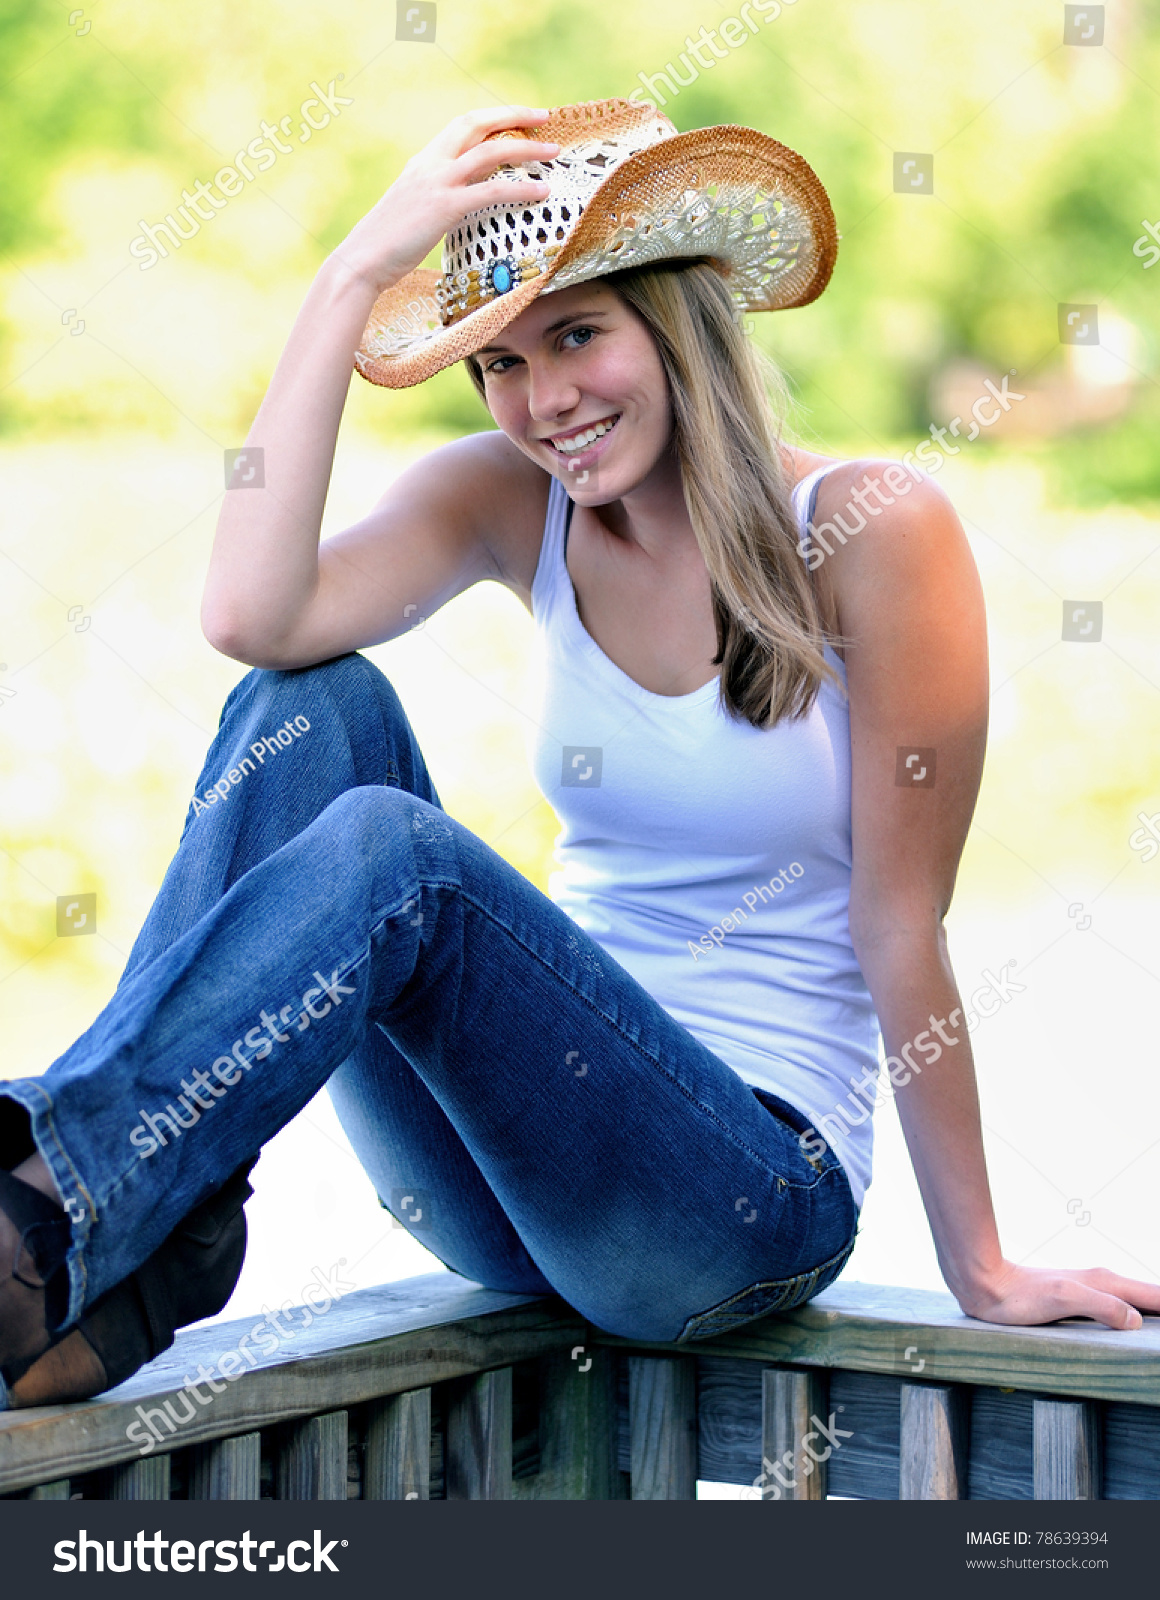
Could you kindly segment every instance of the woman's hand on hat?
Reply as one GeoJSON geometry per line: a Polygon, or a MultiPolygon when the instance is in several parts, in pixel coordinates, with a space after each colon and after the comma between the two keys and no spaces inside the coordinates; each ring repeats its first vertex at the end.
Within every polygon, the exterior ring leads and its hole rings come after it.
{"type": "Polygon", "coordinates": [[[558,143],[518,138],[490,141],[488,135],[507,130],[531,128],[548,119],[548,110],[512,105],[460,114],[407,162],[399,176],[370,212],[358,222],[334,254],[345,266],[371,281],[379,293],[419,266],[446,233],[472,212],[507,201],[520,206],[544,200],[550,191],[547,181],[490,176],[501,163],[514,165],[553,158],[559,151],[558,143]]]}

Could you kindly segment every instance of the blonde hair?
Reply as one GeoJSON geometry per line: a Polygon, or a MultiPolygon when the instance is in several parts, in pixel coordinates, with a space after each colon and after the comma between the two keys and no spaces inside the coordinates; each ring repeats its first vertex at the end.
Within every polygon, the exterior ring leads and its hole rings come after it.
{"type": "MultiPolygon", "coordinates": [[[[727,711],[761,729],[808,714],[824,677],[840,687],[840,680],[824,657],[825,633],[811,580],[798,548],[799,533],[780,453],[781,419],[770,404],[769,388],[784,406],[785,388],[779,372],[748,340],[721,272],[710,262],[698,259],[623,270],[603,278],[645,322],[655,340],[668,383],[674,419],[674,440],[690,522],[711,581],[717,636],[721,702],[727,711]]],[[[467,363],[477,390],[484,395],[483,377],[476,360],[467,363]]]]}

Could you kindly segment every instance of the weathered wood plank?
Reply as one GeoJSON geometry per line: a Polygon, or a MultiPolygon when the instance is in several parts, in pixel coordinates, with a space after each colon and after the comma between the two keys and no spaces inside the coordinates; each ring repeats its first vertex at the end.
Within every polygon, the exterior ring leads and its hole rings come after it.
{"type": "Polygon", "coordinates": [[[829,1375],[829,1414],[849,1438],[840,1437],[839,1446],[827,1463],[827,1490],[829,1495],[873,1499],[893,1500],[898,1498],[900,1463],[900,1398],[901,1380],[887,1375],[856,1372],[831,1371],[829,1375]]]}
{"type": "MultiPolygon", "coordinates": [[[[448,1270],[349,1294],[308,1327],[294,1328],[294,1339],[230,1379],[179,1431],[174,1424],[174,1447],[257,1430],[300,1416],[334,1410],[574,1345],[586,1338],[585,1324],[558,1298],[510,1294],[474,1287],[448,1270]]],[[[180,1332],[172,1349],[105,1396],[77,1404],[0,1413],[0,1493],[90,1471],[137,1456],[138,1446],[126,1430],[145,1428],[136,1410],[183,1394],[186,1375],[202,1364],[211,1368],[262,1320],[252,1318],[180,1332]]]]}
{"type": "Polygon", "coordinates": [[[1106,1407],[1104,1422],[1104,1472],[1103,1495],[1105,1499],[1160,1500],[1160,1408],[1112,1404],[1106,1407]]]}
{"type": "Polygon", "coordinates": [[[449,1500],[510,1500],[512,1496],[512,1376],[510,1367],[453,1380],[447,1387],[444,1446],[445,1497],[449,1500]]]}
{"type": "Polygon", "coordinates": [[[1034,1496],[1036,1500],[1098,1500],[1102,1493],[1102,1461],[1101,1420],[1097,1405],[1091,1402],[1035,1399],[1033,1411],[1034,1454],[1034,1496]]]}
{"type": "Polygon", "coordinates": [[[589,1349],[579,1345],[571,1349],[539,1358],[539,1401],[540,1471],[527,1481],[525,1497],[537,1499],[611,1500],[628,1498],[628,1482],[617,1461],[617,1356],[611,1351],[589,1349]]]}
{"type": "Polygon", "coordinates": [[[261,1497],[261,1435],[253,1432],[194,1446],[190,1453],[188,1498],[192,1500],[258,1501],[261,1497]]]}
{"type": "Polygon", "coordinates": [[[171,1460],[168,1454],[150,1456],[115,1466],[110,1470],[104,1497],[110,1500],[156,1501],[168,1500],[170,1496],[171,1460]]]}
{"type": "Polygon", "coordinates": [[[762,1471],[762,1368],[753,1362],[696,1357],[697,1372],[698,1479],[753,1487],[762,1471]]]}
{"type": "Polygon", "coordinates": [[[631,1452],[631,1497],[635,1500],[695,1500],[697,1463],[695,1361],[689,1356],[662,1358],[634,1356],[629,1358],[629,1397],[631,1452]]]}
{"type": "Polygon", "coordinates": [[[348,1419],[346,1411],[338,1411],[305,1419],[289,1425],[280,1444],[277,1466],[277,1494],[279,1500],[310,1501],[339,1501],[347,1499],[348,1419]]]}
{"type": "MultiPolygon", "coordinates": [[[[950,1294],[839,1282],[804,1306],[757,1320],[720,1337],[696,1342],[696,1355],[751,1359],[767,1365],[817,1366],[887,1374],[906,1379],[921,1374],[926,1381],[987,1385],[1160,1406],[1160,1317],[1145,1317],[1141,1330],[1114,1331],[1080,1320],[1040,1327],[1009,1327],[962,1316],[950,1294]]],[[[624,1339],[594,1330],[588,1343],[637,1352],[664,1351],[672,1346],[624,1339]]]]}
{"type": "Polygon", "coordinates": [[[1029,1500],[1033,1498],[1032,1395],[1021,1391],[1005,1391],[978,1386],[973,1390],[971,1404],[968,1498],[976,1500],[1029,1500]]]}
{"type": "Polygon", "coordinates": [[[940,1386],[903,1382],[900,1393],[900,1465],[899,1496],[900,1500],[954,1500],[967,1498],[970,1403],[970,1393],[959,1386],[940,1386]]]}
{"type": "Polygon", "coordinates": [[[430,1477],[432,1420],[431,1389],[427,1387],[372,1402],[368,1408],[364,1462],[363,1498],[370,1500],[426,1500],[430,1498],[430,1477]]]}
{"type": "Polygon", "coordinates": [[[540,1472],[540,1397],[541,1377],[539,1367],[541,1358],[512,1364],[512,1458],[513,1498],[536,1498],[531,1482],[540,1472]]]}
{"type": "MultiPolygon", "coordinates": [[[[830,1374],[829,1406],[841,1428],[854,1433],[827,1462],[829,1494],[888,1500],[898,1496],[900,1475],[900,1381],[883,1376],[835,1371],[830,1374]]],[[[707,1481],[753,1486],[761,1471],[761,1368],[752,1361],[698,1356],[699,1477],[707,1481]]],[[[1031,1500],[1033,1496],[1033,1394],[977,1387],[970,1394],[968,1497],[974,1500],[1031,1500]]],[[[1106,1411],[1104,1435],[1104,1497],[1108,1499],[1160,1499],[1160,1408],[1111,1404],[1106,1411]]],[[[629,1459],[626,1431],[620,1463],[627,1470],[629,1459]]]]}
{"type": "Polygon", "coordinates": [[[761,1500],[823,1500],[826,1496],[826,1463],[833,1447],[817,1434],[819,1426],[825,1426],[827,1399],[826,1375],[817,1369],[765,1368],[762,1373],[762,1471],[760,1481],[761,1500]]]}
{"type": "Polygon", "coordinates": [[[446,1385],[439,1385],[431,1388],[431,1423],[430,1496],[431,1500],[445,1500],[444,1469],[445,1416],[446,1406],[446,1385]]]}

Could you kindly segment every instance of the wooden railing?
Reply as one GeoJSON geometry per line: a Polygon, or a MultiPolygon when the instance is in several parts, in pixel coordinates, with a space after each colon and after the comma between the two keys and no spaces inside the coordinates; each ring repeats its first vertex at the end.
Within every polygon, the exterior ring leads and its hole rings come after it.
{"type": "Polygon", "coordinates": [[[1139,1333],[1115,1333],[1081,1321],[1031,1329],[1002,1328],[963,1318],[949,1295],[840,1283],[804,1307],[693,1345],[647,1345],[612,1337],[586,1324],[562,1300],[491,1292],[442,1272],[347,1295],[265,1357],[246,1342],[253,1319],[184,1332],[170,1351],[108,1395],[81,1404],[0,1414],[0,1495],[44,1499],[694,1499],[698,1479],[753,1486],[763,1499],[854,1497],[885,1499],[1160,1499],[1160,1318],[1147,1318],[1139,1333]]]}

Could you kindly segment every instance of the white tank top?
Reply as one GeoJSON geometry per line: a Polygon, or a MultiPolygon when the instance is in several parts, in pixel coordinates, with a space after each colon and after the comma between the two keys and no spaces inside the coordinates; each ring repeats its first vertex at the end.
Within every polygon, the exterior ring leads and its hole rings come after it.
{"type": "MultiPolygon", "coordinates": [[[[629,972],[662,1007],[750,1084],[772,1091],[817,1121],[844,1167],[858,1206],[870,1181],[873,1129],[869,1108],[878,1067],[878,1022],[849,934],[851,772],[848,707],[833,685],[824,682],[808,716],[762,731],[718,708],[718,677],[688,695],[662,696],[642,688],[607,657],[582,625],[564,556],[569,496],[554,479],[532,594],[535,640],[528,685],[528,754],[535,782],[562,822],[549,887],[550,898],[629,972]],[[847,1122],[863,1119],[847,1133],[832,1112],[841,1101],[847,1122]],[[863,1096],[850,1091],[865,1078],[863,1096]]],[[[810,492],[829,467],[821,467],[795,486],[794,507],[805,535],[810,492]]],[[[826,656],[845,684],[845,665],[827,645],[826,656]]]]}

